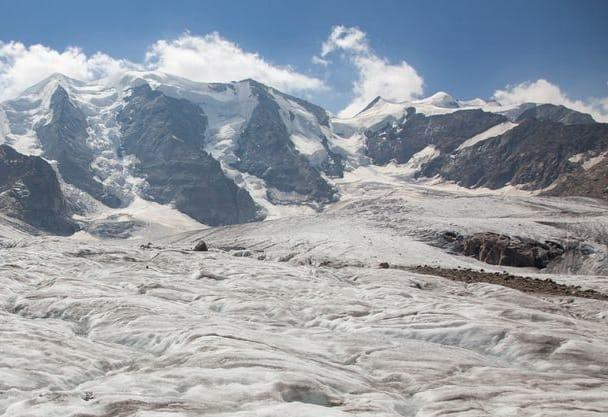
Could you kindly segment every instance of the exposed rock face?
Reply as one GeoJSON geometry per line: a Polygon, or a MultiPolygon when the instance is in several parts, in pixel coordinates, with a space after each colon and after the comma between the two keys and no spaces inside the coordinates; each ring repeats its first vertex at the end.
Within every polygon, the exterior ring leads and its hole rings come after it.
{"type": "Polygon", "coordinates": [[[109,193],[100,182],[95,179],[95,175],[91,169],[91,164],[95,158],[93,150],[87,146],[86,139],[88,137],[86,117],[84,113],[71,102],[68,93],[59,85],[51,97],[50,106],[52,117],[46,124],[37,127],[36,131],[44,152],[45,158],[57,161],[59,173],[66,182],[88,193],[109,207],[119,207],[121,203],[119,198],[109,193]]]}
{"type": "Polygon", "coordinates": [[[557,196],[582,196],[608,200],[608,156],[598,156],[601,160],[587,169],[583,166],[573,172],[561,175],[549,189],[543,193],[544,195],[557,196]]]}
{"type": "Polygon", "coordinates": [[[146,191],[148,197],[162,204],[173,203],[177,209],[208,225],[217,225],[247,222],[258,218],[257,208],[248,192],[240,188],[223,173],[219,163],[203,150],[204,135],[207,124],[207,118],[200,107],[186,100],[171,98],[157,91],[153,91],[147,83],[132,89],[132,94],[126,99],[127,104],[117,117],[123,134],[122,152],[135,155],[139,161],[139,168],[146,179],[149,186],[146,191]]]}
{"type": "Polygon", "coordinates": [[[54,170],[45,160],[39,157],[22,155],[7,145],[0,145],[0,211],[10,216],[21,220],[35,227],[48,232],[61,235],[70,235],[78,229],[77,225],[70,219],[70,214],[54,170]]]}
{"type": "Polygon", "coordinates": [[[464,237],[448,231],[443,237],[445,241],[450,243],[451,249],[466,256],[471,256],[479,260],[493,265],[545,268],[549,262],[564,253],[564,249],[560,244],[548,241],[544,243],[531,240],[523,240],[490,232],[482,233],[476,233],[468,237],[464,237]]]}
{"type": "MultiPolygon", "coordinates": [[[[296,97],[274,90],[277,93],[290,100],[295,102],[311,113],[315,116],[319,124],[326,127],[330,127],[330,120],[326,110],[321,107],[296,97]]],[[[250,83],[256,84],[262,88],[266,87],[259,83],[255,82],[257,81],[250,80],[250,83]]]]}
{"type": "MultiPolygon", "coordinates": [[[[480,142],[451,155],[443,155],[422,167],[422,174],[429,177],[438,174],[444,178],[455,182],[466,187],[487,187],[493,189],[499,188],[509,184],[513,185],[520,184],[529,189],[541,189],[549,186],[562,175],[575,172],[583,168],[571,159],[575,155],[590,152],[600,153],[608,148],[608,124],[586,124],[570,125],[531,118],[525,120],[516,127],[500,136],[480,142]]],[[[568,187],[562,189],[573,195],[580,195],[577,184],[573,183],[568,187]]]]}
{"type": "MultiPolygon", "coordinates": [[[[329,129],[331,128],[329,115],[326,110],[321,107],[301,99],[281,92],[266,86],[253,80],[249,80],[255,89],[260,88],[264,89],[266,92],[270,90],[274,94],[296,103],[314,116],[318,124],[329,129]]],[[[344,172],[343,157],[339,154],[335,152],[330,148],[329,143],[326,137],[322,137],[322,145],[325,149],[326,155],[323,161],[316,167],[326,174],[331,177],[342,177],[344,172]]]]}
{"type": "Polygon", "coordinates": [[[518,122],[530,118],[535,118],[539,120],[555,122],[566,124],[592,124],[596,123],[591,115],[573,110],[561,105],[546,104],[542,104],[537,106],[532,107],[525,111],[518,117],[518,122]]]}
{"type": "Polygon", "coordinates": [[[238,148],[236,152],[239,160],[235,165],[240,170],[261,178],[277,191],[269,191],[271,200],[277,203],[282,203],[282,193],[288,194],[293,198],[294,193],[299,195],[302,203],[313,202],[322,204],[333,201],[335,197],[335,190],[324,180],[319,171],[310,164],[308,160],[295,149],[287,129],[280,116],[279,107],[268,91],[266,87],[256,82],[251,82],[251,89],[259,101],[244,131],[238,141],[238,148]]]}
{"type": "Polygon", "coordinates": [[[367,154],[371,157],[374,163],[382,165],[394,160],[399,163],[405,163],[416,153],[431,144],[442,153],[450,153],[466,140],[494,126],[507,120],[504,116],[477,110],[463,110],[441,115],[426,116],[422,114],[416,114],[412,107],[404,119],[391,126],[366,133],[367,154]]]}

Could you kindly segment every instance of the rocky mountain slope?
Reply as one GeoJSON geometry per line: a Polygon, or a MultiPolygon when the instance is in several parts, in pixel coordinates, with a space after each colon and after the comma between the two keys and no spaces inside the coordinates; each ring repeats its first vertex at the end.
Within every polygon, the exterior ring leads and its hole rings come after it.
{"type": "Polygon", "coordinates": [[[69,235],[77,230],[76,224],[70,219],[70,213],[53,168],[42,157],[22,155],[9,146],[0,144],[0,212],[25,222],[44,231],[61,235],[69,235]]]}
{"type": "Polygon", "coordinates": [[[90,85],[56,75],[0,106],[0,237],[0,352],[0,415],[5,416],[311,416],[348,416],[553,415],[602,416],[608,413],[605,391],[608,379],[608,207],[605,200],[563,195],[603,196],[606,173],[605,126],[564,108],[531,105],[509,106],[477,100],[463,103],[444,93],[406,104],[377,99],[353,119],[331,118],[323,109],[250,80],[224,84],[202,84],[161,74],[132,73],[112,85],[90,85]],[[194,251],[203,240],[209,251],[194,251]]]}
{"type": "Polygon", "coordinates": [[[256,207],[248,193],[234,184],[222,171],[219,163],[204,151],[204,136],[207,125],[207,119],[202,109],[186,100],[171,98],[158,91],[153,91],[148,84],[143,84],[130,90],[130,94],[125,100],[127,105],[116,115],[121,128],[120,158],[131,154],[137,158],[136,169],[146,180],[146,186],[143,192],[146,197],[163,204],[172,203],[177,209],[199,221],[210,225],[227,224],[251,221],[256,218],[256,207]]]}
{"type": "Polygon", "coordinates": [[[608,198],[604,173],[608,154],[608,124],[596,123],[592,117],[561,106],[528,104],[511,107],[481,100],[459,101],[445,93],[409,102],[391,102],[378,97],[351,119],[332,118],[324,109],[251,80],[228,83],[198,83],[165,74],[150,72],[131,72],[118,81],[88,84],[56,74],[25,91],[20,97],[0,104],[0,141],[27,155],[38,155],[53,163],[68,204],[80,216],[97,218],[114,215],[142,199],[174,209],[205,225],[233,224],[325,209],[341,199],[340,178],[359,172],[361,167],[393,166],[409,178],[433,178],[471,188],[501,189],[509,187],[550,195],[608,198]]]}

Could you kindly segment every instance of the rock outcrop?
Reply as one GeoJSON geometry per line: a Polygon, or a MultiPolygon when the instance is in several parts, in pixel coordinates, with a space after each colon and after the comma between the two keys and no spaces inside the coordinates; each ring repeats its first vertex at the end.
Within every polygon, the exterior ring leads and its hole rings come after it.
{"type": "Polygon", "coordinates": [[[596,122],[591,115],[573,110],[562,105],[544,104],[540,104],[542,105],[534,106],[526,110],[518,117],[517,121],[522,121],[526,119],[533,118],[540,120],[560,123],[569,125],[580,124],[594,124],[596,122]]]}
{"type": "Polygon", "coordinates": [[[549,189],[543,192],[543,195],[556,196],[582,196],[608,200],[608,154],[601,154],[591,158],[598,158],[597,162],[586,166],[585,162],[576,170],[562,174],[549,189]]]}
{"type": "MultiPolygon", "coordinates": [[[[286,200],[297,203],[299,195],[300,203],[315,203],[320,205],[336,200],[336,190],[326,182],[319,171],[311,165],[307,158],[299,153],[290,139],[289,133],[281,118],[279,106],[273,98],[267,88],[261,84],[251,81],[251,88],[258,101],[249,121],[238,141],[238,147],[235,153],[240,160],[234,165],[237,169],[254,175],[264,180],[274,190],[269,190],[269,199],[279,204],[286,200]]],[[[322,117],[321,113],[316,109],[317,117],[322,117]]],[[[328,121],[321,119],[324,123],[328,121]]]]}
{"type": "MultiPolygon", "coordinates": [[[[466,187],[484,187],[495,189],[510,185],[521,185],[524,189],[535,190],[546,188],[553,184],[558,178],[585,169],[574,159],[578,155],[592,153],[599,154],[608,149],[608,124],[584,124],[568,125],[561,123],[530,118],[522,121],[519,125],[499,136],[485,140],[451,154],[444,154],[422,167],[421,174],[430,177],[437,175],[466,187]]],[[[566,195],[586,195],[582,182],[578,184],[575,175],[569,184],[558,188],[566,195]]]]}
{"type": "Polygon", "coordinates": [[[415,112],[415,108],[409,108],[406,116],[398,122],[387,127],[372,131],[366,132],[367,155],[372,159],[374,163],[382,165],[392,161],[399,163],[405,163],[415,154],[431,144],[442,153],[449,153],[453,151],[462,143],[468,139],[494,126],[507,120],[504,116],[477,110],[461,110],[446,114],[427,116],[415,112]]]}
{"type": "Polygon", "coordinates": [[[558,243],[548,241],[544,243],[528,239],[521,239],[490,232],[478,233],[464,237],[452,232],[447,232],[442,236],[452,251],[473,257],[489,264],[505,266],[545,268],[551,261],[564,253],[564,248],[558,243]]]}
{"type": "Polygon", "coordinates": [[[59,85],[51,96],[50,107],[51,118],[44,124],[37,127],[36,132],[46,159],[57,161],[57,168],[64,181],[86,192],[109,207],[119,207],[121,203],[120,199],[106,190],[102,183],[97,180],[90,164],[96,159],[93,150],[87,145],[86,140],[88,136],[86,116],[80,109],[71,102],[68,94],[64,88],[59,85]]]}
{"type": "Polygon", "coordinates": [[[258,219],[257,207],[247,191],[239,187],[224,174],[219,163],[203,149],[207,118],[200,107],[184,99],[178,99],[167,96],[160,92],[152,90],[147,83],[131,89],[131,95],[126,98],[126,105],[117,118],[121,126],[122,136],[121,154],[133,154],[138,160],[138,173],[146,179],[148,187],[144,190],[146,197],[162,204],[172,203],[177,209],[197,220],[208,225],[221,225],[247,222],[258,219]]]}
{"type": "Polygon", "coordinates": [[[69,211],[54,170],[44,159],[36,156],[27,156],[19,153],[7,145],[0,145],[0,212],[29,224],[34,227],[47,232],[60,235],[69,235],[78,230],[77,225],[71,220],[69,211]]]}

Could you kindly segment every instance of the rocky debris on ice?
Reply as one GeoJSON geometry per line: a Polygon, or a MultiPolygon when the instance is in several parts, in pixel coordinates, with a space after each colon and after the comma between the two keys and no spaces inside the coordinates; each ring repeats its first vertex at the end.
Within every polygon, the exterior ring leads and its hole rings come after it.
{"type": "Polygon", "coordinates": [[[208,247],[205,241],[203,240],[199,240],[195,245],[193,249],[195,251],[208,251],[208,247]]]}
{"type": "Polygon", "coordinates": [[[608,301],[608,294],[591,289],[583,289],[579,286],[568,285],[557,283],[551,279],[544,279],[515,275],[505,272],[487,272],[483,270],[476,271],[469,268],[461,269],[454,269],[428,266],[424,265],[409,269],[417,273],[442,277],[454,281],[463,282],[468,284],[475,283],[486,283],[503,286],[527,293],[537,293],[558,296],[577,297],[608,301]]]}
{"type": "Polygon", "coordinates": [[[562,245],[556,242],[548,241],[544,243],[529,239],[522,239],[492,232],[475,233],[466,237],[454,232],[445,232],[442,237],[449,245],[451,250],[466,256],[471,256],[479,260],[490,264],[504,266],[545,268],[551,261],[565,253],[562,245]]]}

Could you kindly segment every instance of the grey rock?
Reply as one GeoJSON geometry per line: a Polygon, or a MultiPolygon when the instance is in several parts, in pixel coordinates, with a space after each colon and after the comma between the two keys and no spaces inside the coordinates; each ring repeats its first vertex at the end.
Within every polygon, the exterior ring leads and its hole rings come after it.
{"type": "Polygon", "coordinates": [[[564,124],[594,124],[596,122],[591,115],[573,110],[562,105],[542,104],[541,105],[535,106],[525,111],[518,117],[517,121],[522,121],[529,118],[534,118],[541,120],[561,123],[564,124]]]}
{"type": "Polygon", "coordinates": [[[138,157],[140,174],[146,178],[149,187],[145,190],[147,197],[163,204],[173,203],[177,209],[208,225],[221,225],[247,222],[259,219],[256,206],[248,192],[240,188],[222,172],[219,162],[203,150],[207,118],[200,107],[186,100],[169,97],[160,92],[152,90],[147,83],[131,89],[131,94],[126,100],[126,107],[116,116],[121,126],[122,136],[121,154],[132,154],[138,157]]]}
{"type": "Polygon", "coordinates": [[[201,240],[194,245],[193,251],[208,251],[208,247],[205,241],[201,240]]]}
{"type": "Polygon", "coordinates": [[[426,116],[408,109],[408,115],[399,122],[378,130],[366,132],[367,155],[371,157],[375,164],[383,165],[393,160],[399,163],[405,163],[415,154],[429,145],[433,145],[443,153],[448,153],[453,151],[462,143],[471,137],[485,131],[491,127],[508,120],[503,116],[478,110],[463,110],[441,115],[426,116]]]}
{"type": "Polygon", "coordinates": [[[582,196],[608,200],[608,157],[604,157],[604,159],[599,161],[590,168],[586,170],[584,167],[580,167],[572,172],[566,172],[561,174],[548,190],[545,191],[541,194],[552,196],[582,196]]]}
{"type": "MultiPolygon", "coordinates": [[[[529,189],[542,189],[552,184],[561,176],[582,170],[581,166],[568,160],[574,155],[592,151],[598,153],[608,149],[608,124],[589,124],[567,125],[560,123],[540,120],[535,118],[527,118],[516,127],[497,137],[485,140],[453,154],[443,155],[422,167],[421,174],[429,177],[439,174],[445,179],[452,180],[465,187],[484,187],[496,189],[508,184],[515,185],[520,184],[529,189]]],[[[566,195],[577,195],[578,186],[573,178],[566,195]]]]}
{"type": "Polygon", "coordinates": [[[102,220],[96,220],[89,223],[82,227],[89,233],[94,236],[102,238],[119,239],[126,239],[133,236],[134,233],[144,228],[145,224],[144,222],[132,219],[123,219],[123,216],[110,216],[102,220]]]}
{"type": "Polygon", "coordinates": [[[274,202],[279,203],[283,202],[283,196],[287,200],[293,200],[293,193],[300,195],[302,203],[313,202],[320,204],[328,203],[336,199],[336,191],[323,178],[318,170],[312,166],[304,156],[298,153],[290,139],[287,129],[281,118],[278,105],[270,94],[267,88],[259,83],[251,81],[251,87],[258,100],[258,104],[254,110],[248,123],[238,141],[238,147],[236,154],[239,160],[234,166],[242,171],[249,173],[265,180],[268,185],[276,189],[276,192],[270,192],[269,196],[274,202]]]}
{"type": "Polygon", "coordinates": [[[52,117],[47,123],[37,127],[36,132],[42,146],[45,158],[57,161],[58,170],[64,181],[86,192],[109,207],[117,208],[121,205],[120,199],[106,190],[102,184],[94,178],[95,174],[91,169],[91,164],[95,158],[93,150],[86,145],[86,138],[88,138],[86,117],[84,113],[71,102],[68,94],[63,87],[58,86],[51,97],[50,106],[52,117]]]}
{"type": "Polygon", "coordinates": [[[69,211],[54,170],[45,160],[39,157],[22,155],[7,145],[0,145],[0,212],[23,221],[38,229],[58,235],[69,235],[78,230],[78,226],[71,220],[69,211]]]}
{"type": "Polygon", "coordinates": [[[443,237],[453,251],[460,253],[466,256],[471,256],[483,262],[496,265],[519,267],[535,267],[541,269],[547,267],[552,260],[564,254],[564,247],[558,243],[549,241],[543,243],[529,239],[521,239],[490,232],[476,233],[470,236],[458,236],[451,232],[446,232],[443,237]]]}

